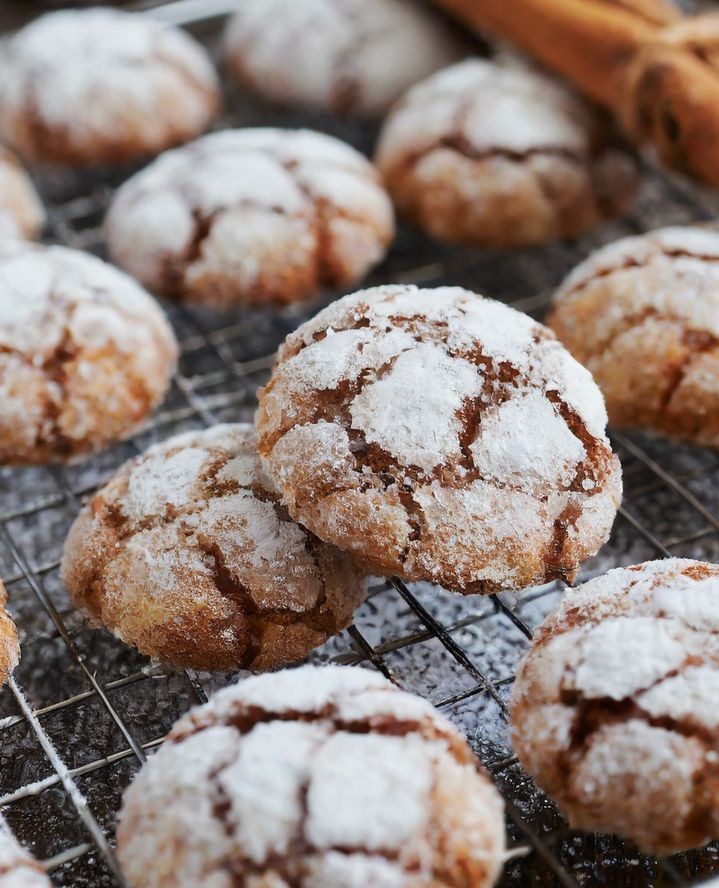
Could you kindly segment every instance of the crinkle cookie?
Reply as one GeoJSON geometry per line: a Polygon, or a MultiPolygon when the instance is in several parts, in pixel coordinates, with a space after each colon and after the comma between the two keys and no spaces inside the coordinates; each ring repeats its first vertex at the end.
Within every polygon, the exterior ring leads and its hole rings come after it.
{"type": "Polygon", "coordinates": [[[230,22],[225,37],[225,54],[230,71],[245,85],[271,100],[345,113],[382,114],[412,84],[461,58],[469,47],[442,18],[413,0],[291,0],[243,0],[230,22]]]}
{"type": "Polygon", "coordinates": [[[525,767],[567,814],[572,826],[591,831],[614,832],[636,842],[644,852],[663,855],[702,844],[719,836],[719,566],[690,560],[668,559],[611,571],[568,592],[558,609],[543,622],[518,672],[513,694],[512,717],[514,747],[525,767]]]}
{"type": "Polygon", "coordinates": [[[593,374],[605,397],[610,420],[616,426],[643,427],[702,444],[719,446],[719,232],[699,227],[671,227],[620,240],[596,251],[570,274],[556,293],[548,321],[564,344],[593,374]]]}
{"type": "Polygon", "coordinates": [[[450,241],[489,247],[518,247],[574,237],[599,224],[604,218],[622,214],[631,202],[637,182],[636,162],[613,139],[600,115],[561,83],[538,71],[503,58],[495,60],[471,59],[446,69],[411,89],[386,118],[375,158],[399,213],[435,236],[450,241]]]}
{"type": "Polygon", "coordinates": [[[185,32],[142,15],[97,8],[83,11],[66,10],[41,16],[12,37],[0,50],[0,137],[28,161],[84,167],[128,163],[194,138],[206,128],[217,111],[219,100],[216,72],[203,48],[185,32]]]}
{"type": "MultiPolygon", "coordinates": [[[[5,609],[7,602],[7,592],[1,580],[0,583],[0,686],[5,683],[20,661],[20,650],[17,629],[12,619],[5,609]]],[[[3,833],[0,829],[0,874],[3,870],[1,861],[2,853],[1,841],[3,833]]]]}
{"type": "Polygon", "coordinates": [[[211,134],[186,147],[165,154],[119,189],[107,220],[108,247],[114,260],[154,291],[171,298],[223,308],[238,304],[289,303],[313,297],[325,286],[343,287],[357,281],[382,258],[394,233],[392,205],[371,164],[353,148],[332,137],[310,131],[252,128],[211,134]]]}
{"type": "Polygon", "coordinates": [[[306,667],[246,680],[219,692],[208,704],[183,716],[125,794],[118,831],[118,856],[132,888],[232,888],[238,884],[250,888],[429,888],[489,888],[498,876],[504,855],[503,803],[469,747],[452,725],[425,701],[398,690],[376,673],[352,667],[306,667]]]}
{"type": "Polygon", "coordinates": [[[262,470],[256,452],[253,428],[248,425],[224,425],[178,436],[152,448],[143,456],[126,464],[83,510],[69,533],[61,572],[74,603],[97,624],[102,624],[143,653],[178,667],[224,670],[243,668],[266,670],[302,658],[349,623],[364,594],[365,581],[346,555],[318,540],[289,518],[273,485],[262,470]]]}
{"type": "Polygon", "coordinates": [[[548,329],[511,308],[458,288],[420,289],[408,286],[388,286],[360,292],[335,302],[287,338],[270,382],[261,393],[257,424],[259,449],[293,516],[320,537],[350,552],[371,571],[396,574],[408,580],[427,579],[467,594],[523,587],[558,577],[572,577],[580,563],[605,543],[621,497],[620,466],[605,437],[606,416],[602,398],[589,373],[570,356],[548,329]]]}
{"type": "Polygon", "coordinates": [[[0,828],[0,888],[52,888],[43,868],[18,842],[11,833],[4,828],[0,828]]]}
{"type": "Polygon", "coordinates": [[[44,210],[30,179],[16,159],[11,153],[0,146],[0,237],[16,237],[34,239],[40,234],[45,218],[44,210]]]}
{"type": "Polygon", "coordinates": [[[16,241],[0,241],[0,464],[42,463],[70,459],[103,447],[133,432],[165,395],[178,353],[174,335],[157,303],[130,278],[96,257],[63,247],[50,247],[16,241]]]}

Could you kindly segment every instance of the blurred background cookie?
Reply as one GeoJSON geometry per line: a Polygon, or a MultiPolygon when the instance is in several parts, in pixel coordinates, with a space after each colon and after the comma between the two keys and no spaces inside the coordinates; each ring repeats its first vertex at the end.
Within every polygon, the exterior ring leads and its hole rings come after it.
{"type": "Polygon", "coordinates": [[[0,828],[0,888],[51,888],[51,884],[43,868],[17,841],[11,833],[4,828],[0,828]]]}
{"type": "Polygon", "coordinates": [[[451,724],[425,701],[397,689],[377,673],[352,667],[306,667],[249,679],[218,693],[209,703],[183,717],[126,791],[118,829],[118,856],[132,888],[187,888],[201,885],[334,886],[490,888],[498,877],[504,854],[503,801],[469,747],[451,724]]]}
{"type": "Polygon", "coordinates": [[[0,137],[29,162],[85,167],[129,163],[200,135],[215,115],[219,102],[217,76],[205,50],[185,32],[153,20],[148,16],[101,8],[50,13],[34,21],[10,38],[0,49],[0,137]]]}
{"type": "Polygon", "coordinates": [[[132,433],[165,396],[178,353],[174,335],[157,303],[129,277],[93,256],[59,246],[50,247],[16,241],[0,241],[0,464],[42,463],[65,460],[96,450],[132,433]]]}
{"type": "Polygon", "coordinates": [[[605,436],[606,414],[601,395],[588,372],[571,357],[548,329],[507,306],[459,288],[418,289],[410,286],[383,286],[342,298],[288,335],[269,383],[260,393],[256,420],[259,450],[293,517],[319,536],[349,552],[371,572],[432,581],[464,593],[491,592],[572,576],[581,562],[605,543],[621,497],[621,470],[605,436]]]}
{"type": "Polygon", "coordinates": [[[242,0],[228,26],[225,38],[225,54],[228,68],[241,83],[271,100],[345,113],[381,114],[411,85],[437,70],[456,61],[469,51],[469,43],[440,16],[424,4],[406,0],[242,0]]]}
{"type": "MultiPolygon", "coordinates": [[[[17,630],[12,619],[5,609],[7,602],[7,593],[4,585],[0,579],[0,687],[4,684],[19,662],[20,652],[17,630]]],[[[2,855],[1,842],[3,834],[0,829],[0,860],[2,855]]],[[[0,874],[2,871],[2,865],[0,861],[0,874]]]]}
{"type": "Polygon", "coordinates": [[[719,796],[717,789],[719,666],[719,565],[680,559],[669,559],[613,570],[571,591],[538,629],[531,648],[520,666],[512,695],[513,746],[524,766],[566,813],[572,826],[590,831],[612,832],[633,840],[645,853],[663,855],[697,846],[719,836],[719,796]]]}
{"type": "Polygon", "coordinates": [[[163,155],[120,188],[110,210],[106,226],[109,250],[113,260],[153,291],[175,299],[222,308],[240,304],[291,303],[318,295],[323,287],[344,287],[357,281],[382,258],[395,231],[391,204],[374,168],[359,152],[337,139],[312,131],[259,128],[213,133],[185,147],[163,155]]]}
{"type": "Polygon", "coordinates": [[[465,244],[499,248],[540,244],[579,235],[607,218],[624,213],[630,207],[638,177],[635,160],[614,140],[608,122],[566,86],[546,74],[505,56],[493,60],[469,59],[440,72],[410,90],[391,111],[384,125],[375,158],[399,213],[438,238],[465,244]]]}
{"type": "Polygon", "coordinates": [[[667,228],[613,242],[597,251],[572,272],[557,291],[547,321],[576,358],[591,371],[604,394],[611,423],[621,427],[642,427],[696,443],[719,446],[719,231],[691,226],[667,228]]]}
{"type": "Polygon", "coordinates": [[[42,205],[30,179],[17,160],[10,152],[0,146],[0,237],[17,237],[33,239],[39,236],[44,223],[45,214],[42,205]]]}
{"type": "Polygon", "coordinates": [[[126,464],[84,509],[69,532],[61,572],[74,603],[90,617],[145,654],[176,666],[211,670],[270,669],[301,658],[349,623],[364,594],[365,580],[346,555],[318,540],[289,518],[273,485],[260,466],[251,425],[220,425],[205,431],[180,435],[150,449],[142,458],[126,464]]]}

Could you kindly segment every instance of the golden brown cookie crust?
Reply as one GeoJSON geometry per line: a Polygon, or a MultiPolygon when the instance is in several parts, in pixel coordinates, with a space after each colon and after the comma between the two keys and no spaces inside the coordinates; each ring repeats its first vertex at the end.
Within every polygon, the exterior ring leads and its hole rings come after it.
{"type": "Polygon", "coordinates": [[[568,815],[571,825],[590,831],[613,832],[635,841],[645,853],[664,855],[702,844],[719,835],[719,773],[716,766],[719,735],[716,701],[719,690],[719,566],[682,559],[669,559],[613,570],[568,592],[558,609],[541,625],[518,673],[514,688],[511,717],[514,748],[527,770],[568,815]]]}
{"type": "Polygon", "coordinates": [[[42,866],[19,843],[7,829],[3,827],[0,831],[0,888],[51,888],[51,884],[42,866]]]}
{"type": "Polygon", "coordinates": [[[214,133],[176,151],[166,153],[119,189],[107,218],[108,245],[112,259],[153,291],[174,299],[221,308],[245,304],[287,304],[315,297],[326,287],[346,287],[358,280],[383,257],[395,230],[391,203],[372,164],[347,144],[323,134],[305,130],[250,128],[214,133]]]}
{"type": "Polygon", "coordinates": [[[600,224],[603,219],[624,213],[633,198],[638,178],[635,160],[611,137],[609,123],[561,83],[512,59],[501,57],[495,60],[473,59],[452,66],[411,89],[386,118],[375,159],[399,213],[438,238],[464,244],[498,248],[528,246],[576,236],[600,224]]]}
{"type": "Polygon", "coordinates": [[[644,235],[622,239],[595,252],[569,275],[557,292],[547,321],[571,352],[591,371],[604,394],[611,423],[620,427],[641,427],[695,443],[719,446],[719,233],[710,229],[689,226],[660,229],[644,235]]]}
{"type": "Polygon", "coordinates": [[[605,437],[606,414],[600,394],[587,371],[578,365],[547,329],[508,307],[459,288],[420,289],[388,285],[353,294],[334,303],[287,338],[270,382],[261,393],[256,421],[259,451],[294,517],[320,537],[349,552],[371,571],[436,582],[464,593],[492,592],[574,575],[580,563],[606,541],[621,495],[620,466],[605,437]]]}
{"type": "Polygon", "coordinates": [[[45,216],[42,205],[30,179],[17,160],[10,152],[0,146],[0,236],[33,239],[38,237],[43,227],[45,216]]]}
{"type": "Polygon", "coordinates": [[[302,658],[349,623],[364,594],[365,580],[345,555],[313,537],[289,519],[273,486],[259,466],[251,425],[223,425],[178,436],[150,449],[143,457],[126,464],[83,510],[70,531],[63,557],[62,574],[74,603],[96,623],[103,625],[145,654],[178,667],[220,670],[246,668],[261,672],[302,658]]]}
{"type": "Polygon", "coordinates": [[[464,740],[446,720],[426,702],[396,689],[378,674],[352,667],[306,667],[246,680],[217,694],[209,704],[190,713],[176,724],[163,748],[151,759],[125,794],[118,832],[118,854],[126,876],[136,888],[193,888],[206,878],[219,888],[237,885],[324,888],[340,885],[390,885],[396,888],[490,888],[499,874],[505,846],[501,798],[464,740]]]}
{"type": "Polygon", "coordinates": [[[7,593],[4,585],[0,579],[0,687],[4,684],[19,662],[20,656],[20,650],[17,629],[12,619],[5,609],[7,602],[7,593]]]}
{"type": "Polygon", "coordinates": [[[7,241],[0,244],[0,464],[40,464],[77,458],[131,434],[166,394],[178,352],[173,332],[156,302],[129,277],[93,256],[62,247],[7,241]]]}
{"type": "Polygon", "coordinates": [[[205,130],[219,108],[219,94],[216,73],[204,49],[185,32],[146,17],[101,8],[86,10],[67,10],[43,15],[14,35],[3,49],[3,80],[0,86],[0,136],[28,162],[84,167],[131,163],[193,138],[205,130]]]}

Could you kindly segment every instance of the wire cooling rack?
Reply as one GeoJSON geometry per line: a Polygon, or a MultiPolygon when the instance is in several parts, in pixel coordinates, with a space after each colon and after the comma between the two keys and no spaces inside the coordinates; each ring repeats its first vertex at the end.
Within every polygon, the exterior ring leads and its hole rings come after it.
{"type": "MultiPolygon", "coordinates": [[[[88,629],[69,604],[57,572],[64,537],[83,500],[123,462],[156,441],[189,428],[253,418],[256,388],[268,378],[274,351],[289,330],[320,306],[282,313],[257,310],[220,315],[167,305],[181,345],[180,367],[165,405],[139,435],[86,462],[66,467],[0,470],[0,570],[21,635],[23,658],[10,684],[0,692],[0,820],[45,863],[55,885],[100,888],[124,885],[113,854],[114,826],[122,791],[180,714],[237,676],[166,672],[107,633],[88,629]]],[[[430,585],[376,579],[352,627],[314,653],[311,660],[365,665],[380,670],[399,686],[428,698],[462,729],[505,797],[511,854],[501,886],[687,886],[719,873],[719,845],[657,861],[614,837],[573,833],[553,804],[535,788],[513,757],[507,733],[507,703],[515,668],[535,627],[563,592],[556,582],[518,594],[461,597],[430,585]]],[[[460,284],[500,299],[540,318],[556,285],[573,265],[600,243],[659,225],[709,220],[719,216],[717,199],[649,170],[633,216],[578,242],[506,254],[439,246],[417,232],[401,229],[389,257],[367,283],[460,284]]],[[[608,545],[583,568],[580,579],[639,560],[676,555],[719,561],[719,453],[621,433],[612,436],[624,468],[625,499],[608,545]]],[[[48,240],[103,254],[101,222],[114,186],[126,173],[87,177],[43,175],[39,183],[49,210],[48,240]]],[[[222,125],[305,125],[332,132],[368,152],[376,134],[373,126],[268,108],[246,96],[229,95],[222,125]]],[[[161,13],[172,20],[194,19],[204,40],[214,46],[218,31],[217,0],[189,0],[164,6],[161,13]]]]}

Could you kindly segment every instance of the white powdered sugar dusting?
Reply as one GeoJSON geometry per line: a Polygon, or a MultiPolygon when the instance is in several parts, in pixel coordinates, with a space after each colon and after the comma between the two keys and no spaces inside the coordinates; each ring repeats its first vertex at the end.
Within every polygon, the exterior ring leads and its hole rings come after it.
{"type": "Polygon", "coordinates": [[[719,581],[719,567],[701,562],[673,558],[610,571],[569,593],[536,632],[534,644],[520,666],[513,694],[512,718],[515,749],[535,778],[568,811],[572,824],[584,829],[611,830],[634,840],[647,851],[663,854],[705,841],[714,835],[719,816],[715,801],[706,808],[694,789],[706,779],[706,769],[716,757],[719,722],[716,701],[719,690],[719,626],[715,611],[719,581]],[[569,716],[571,731],[560,746],[541,747],[560,703],[569,716]]]}
{"type": "Polygon", "coordinates": [[[208,704],[189,713],[176,724],[167,743],[147,764],[125,795],[118,834],[118,853],[129,880],[150,868],[156,879],[171,871],[170,848],[195,819],[191,837],[178,851],[172,876],[181,888],[190,888],[201,872],[204,884],[226,886],[220,874],[230,872],[237,878],[257,877],[263,885],[285,885],[288,879],[307,887],[379,885],[385,888],[413,888],[431,880],[435,871],[462,870],[477,888],[489,888],[500,868],[504,844],[501,800],[484,773],[476,769],[472,752],[449,723],[426,703],[399,691],[378,674],[354,668],[306,666],[245,681],[220,691],[208,704]],[[437,786],[461,784],[456,798],[439,794],[437,786]],[[406,715],[415,710],[416,721],[406,715]]]}
{"type": "Polygon", "coordinates": [[[39,863],[25,850],[5,827],[0,827],[0,888],[50,888],[50,882],[39,863]]]}
{"type": "Polygon", "coordinates": [[[289,4],[282,0],[243,0],[228,27],[225,48],[230,66],[245,83],[272,99],[340,110],[381,113],[412,84],[461,57],[467,51],[464,43],[440,18],[421,6],[402,0],[296,0],[289,4]]]}
{"type": "Polygon", "coordinates": [[[590,376],[565,351],[548,330],[517,311],[460,288],[419,289],[411,286],[386,286],[356,293],[334,302],[286,339],[272,379],[261,395],[257,421],[260,454],[287,501],[291,514],[319,535],[367,560],[369,570],[398,572],[407,579],[425,578],[465,589],[473,583],[485,589],[545,580],[545,554],[556,544],[557,522],[564,522],[562,557],[572,560],[572,549],[595,549],[610,525],[620,496],[619,468],[606,440],[603,401],[590,376]]]}
{"type": "Polygon", "coordinates": [[[190,132],[188,137],[204,128],[215,108],[218,83],[214,67],[202,47],[184,31],[140,15],[100,8],[77,11],[66,10],[42,16],[17,33],[0,50],[4,76],[0,88],[0,133],[24,152],[41,155],[43,145],[25,145],[26,116],[32,111],[38,125],[54,132],[59,144],[64,139],[91,158],[93,141],[115,137],[119,143],[136,137],[140,142],[137,154],[172,143],[171,130],[190,132]]]}

